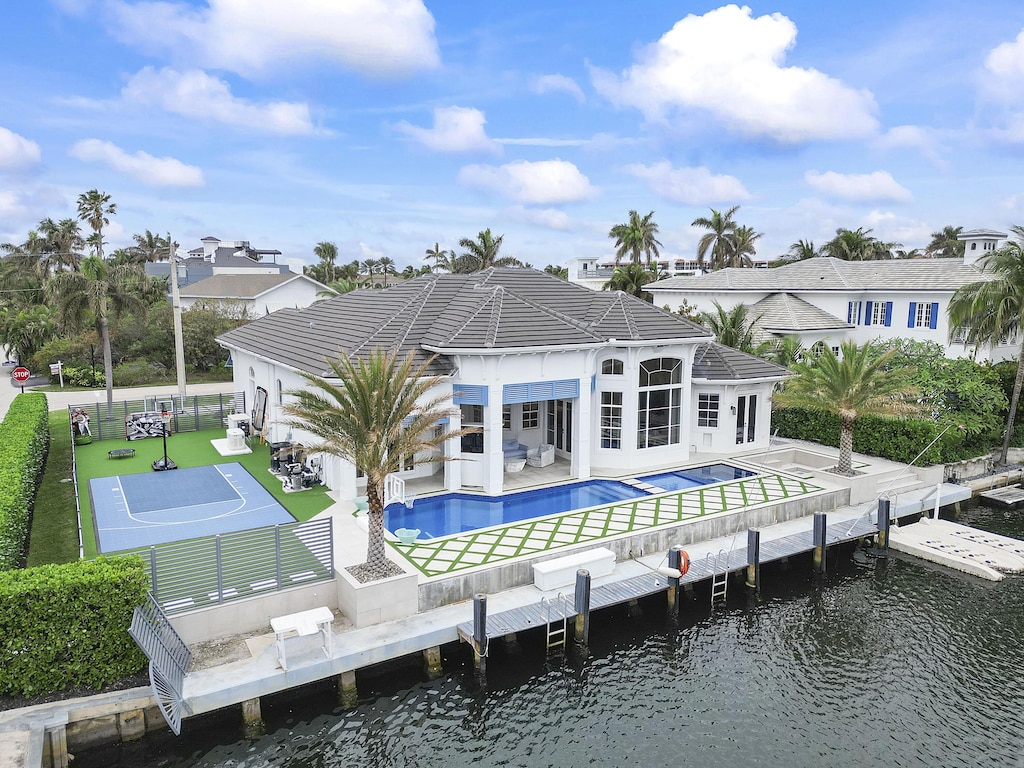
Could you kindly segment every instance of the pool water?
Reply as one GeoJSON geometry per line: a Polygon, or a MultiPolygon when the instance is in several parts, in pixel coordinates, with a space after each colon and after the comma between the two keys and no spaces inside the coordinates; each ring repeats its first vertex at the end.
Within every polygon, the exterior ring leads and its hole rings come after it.
{"type": "Polygon", "coordinates": [[[640,477],[638,480],[668,491],[682,490],[697,486],[754,476],[755,472],[725,464],[715,464],[705,466],[666,472],[640,477]]]}
{"type": "Polygon", "coordinates": [[[385,508],[385,528],[393,532],[401,528],[421,530],[420,539],[433,538],[591,507],[646,496],[646,492],[618,481],[606,480],[589,480],[577,483],[527,491],[495,497],[488,497],[456,493],[414,499],[411,508],[401,504],[391,504],[385,508]]]}

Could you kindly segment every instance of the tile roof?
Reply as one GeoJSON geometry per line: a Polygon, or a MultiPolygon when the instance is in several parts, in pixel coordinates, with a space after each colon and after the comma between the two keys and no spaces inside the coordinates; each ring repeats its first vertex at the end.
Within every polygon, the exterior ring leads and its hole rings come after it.
{"type": "MultiPolygon", "coordinates": [[[[324,375],[327,358],[335,357],[340,348],[357,355],[375,348],[398,349],[403,354],[413,349],[420,360],[429,359],[432,350],[448,354],[471,350],[502,350],[626,341],[708,338],[708,331],[685,319],[621,292],[596,292],[533,269],[491,269],[468,275],[426,275],[383,290],[358,290],[297,310],[282,310],[252,322],[219,337],[225,345],[253,352],[300,370],[324,375]]],[[[439,358],[434,367],[438,372],[448,370],[448,360],[439,358]]]]}
{"type": "Polygon", "coordinates": [[[751,305],[750,314],[759,328],[772,333],[786,333],[798,331],[808,331],[852,328],[854,326],[790,293],[773,293],[751,305]]]}
{"type": "Polygon", "coordinates": [[[644,289],[655,294],[660,290],[687,291],[752,291],[756,292],[855,291],[890,291],[897,287],[901,291],[954,291],[967,283],[991,279],[976,267],[964,265],[962,258],[952,258],[860,261],[847,261],[830,257],[817,257],[769,269],[728,268],[702,275],[673,277],[646,285],[644,289]]]}
{"type": "Polygon", "coordinates": [[[693,380],[717,381],[784,378],[792,374],[784,367],[715,342],[699,345],[695,355],[692,371],[693,380]]]}
{"type": "Polygon", "coordinates": [[[252,299],[269,290],[295,279],[309,279],[294,273],[276,273],[274,274],[218,274],[190,284],[180,292],[183,297],[190,298],[252,299]]]}

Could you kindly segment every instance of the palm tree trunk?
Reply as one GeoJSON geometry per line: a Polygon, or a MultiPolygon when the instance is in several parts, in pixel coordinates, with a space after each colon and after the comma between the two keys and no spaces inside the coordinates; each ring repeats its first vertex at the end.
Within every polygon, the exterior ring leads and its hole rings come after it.
{"type": "Polygon", "coordinates": [[[1024,383],[1024,342],[1022,342],[1020,352],[1018,358],[1018,365],[1014,385],[1012,392],[1006,429],[1002,446],[999,463],[1004,465],[1007,461],[1008,449],[1012,436],[1015,417],[1022,387],[1024,383]]]}
{"type": "Polygon", "coordinates": [[[112,413],[113,391],[112,355],[110,342],[109,327],[105,313],[102,313],[99,319],[100,332],[103,351],[104,369],[106,381],[106,386],[108,417],[112,413]]]}
{"type": "Polygon", "coordinates": [[[385,552],[384,529],[384,510],[382,495],[381,483],[367,477],[368,524],[368,544],[366,564],[367,568],[375,578],[382,578],[387,576],[389,571],[385,552]]]}
{"type": "Polygon", "coordinates": [[[848,476],[852,474],[852,453],[854,422],[854,417],[846,414],[840,414],[840,432],[839,459],[837,467],[837,473],[848,476]]]}

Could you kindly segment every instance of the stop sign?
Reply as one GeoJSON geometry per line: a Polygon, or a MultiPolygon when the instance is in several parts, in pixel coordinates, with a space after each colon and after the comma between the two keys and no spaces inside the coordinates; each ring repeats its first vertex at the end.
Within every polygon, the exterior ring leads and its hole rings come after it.
{"type": "Polygon", "coordinates": [[[19,384],[24,384],[30,377],[30,371],[26,367],[18,366],[12,372],[12,377],[15,382],[19,384]]]}

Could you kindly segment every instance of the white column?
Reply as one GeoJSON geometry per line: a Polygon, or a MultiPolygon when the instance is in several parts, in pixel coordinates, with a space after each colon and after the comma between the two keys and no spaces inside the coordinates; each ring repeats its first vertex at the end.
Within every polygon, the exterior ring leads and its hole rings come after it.
{"type": "Polygon", "coordinates": [[[573,477],[579,479],[588,479],[591,475],[591,460],[593,447],[592,442],[599,433],[594,429],[592,404],[594,399],[594,393],[590,391],[590,378],[580,379],[580,395],[574,403],[573,448],[571,465],[573,477]]]}
{"type": "Polygon", "coordinates": [[[503,479],[504,465],[502,447],[502,404],[503,389],[500,384],[493,384],[488,387],[488,405],[484,409],[484,454],[480,457],[484,463],[483,489],[486,494],[497,495],[503,491],[503,479]]]}
{"type": "MultiPolygon", "coordinates": [[[[458,491],[462,486],[462,472],[463,462],[458,460],[443,462],[444,480],[444,488],[448,491],[458,491]]],[[[445,441],[444,448],[445,456],[457,459],[461,456],[461,438],[450,438],[445,441]]],[[[450,410],[448,429],[452,431],[457,431],[462,428],[461,409],[455,407],[450,410]]]]}

